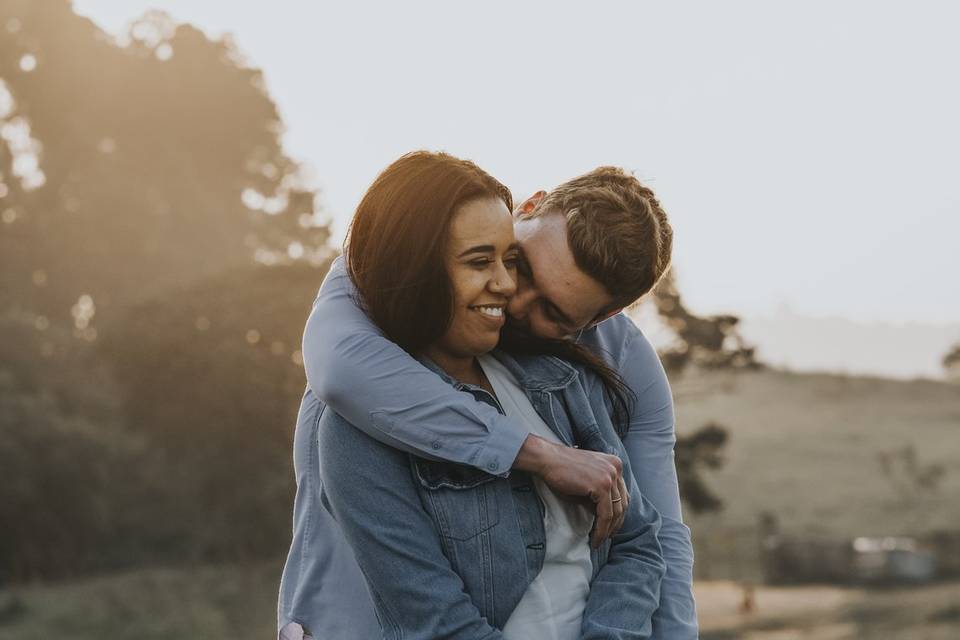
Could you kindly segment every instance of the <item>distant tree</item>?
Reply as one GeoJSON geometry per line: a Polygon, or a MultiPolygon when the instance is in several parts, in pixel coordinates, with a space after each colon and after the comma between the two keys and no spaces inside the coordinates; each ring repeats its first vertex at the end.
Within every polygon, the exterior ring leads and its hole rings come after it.
{"type": "MultiPolygon", "coordinates": [[[[757,368],[761,366],[756,357],[754,348],[747,345],[738,330],[739,318],[732,315],[698,316],[691,312],[682,301],[672,269],[664,277],[653,291],[652,299],[660,318],[674,334],[675,342],[659,352],[665,368],[677,380],[691,366],[702,369],[731,371],[757,368]]],[[[720,469],[724,462],[722,452],[729,438],[729,430],[711,421],[694,431],[677,436],[675,456],[682,498],[694,513],[720,510],[724,502],[709,487],[703,472],[708,469],[720,469]]],[[[683,395],[685,387],[682,381],[674,385],[675,395],[683,395]]],[[[701,394],[706,391],[700,388],[697,393],[701,394]]]]}
{"type": "Polygon", "coordinates": [[[727,428],[714,423],[709,423],[686,436],[678,437],[675,452],[681,494],[693,513],[700,513],[720,510],[723,505],[722,499],[711,490],[703,476],[703,470],[708,469],[716,470],[723,466],[724,460],[722,453],[729,436],[727,428]]]}
{"type": "Polygon", "coordinates": [[[960,380],[960,343],[956,343],[951,349],[943,358],[942,363],[948,374],[952,378],[960,380]]]}
{"type": "Polygon", "coordinates": [[[653,300],[660,317],[676,336],[676,344],[664,350],[660,354],[666,369],[678,373],[690,364],[709,369],[741,369],[759,367],[754,348],[746,345],[737,328],[739,318],[732,315],[698,316],[689,311],[682,301],[671,269],[653,291],[653,300]]]}

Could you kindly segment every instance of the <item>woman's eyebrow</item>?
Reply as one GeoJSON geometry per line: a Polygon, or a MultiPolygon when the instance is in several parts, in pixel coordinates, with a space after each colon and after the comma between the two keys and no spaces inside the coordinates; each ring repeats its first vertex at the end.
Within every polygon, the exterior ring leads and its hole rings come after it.
{"type": "Polygon", "coordinates": [[[474,253],[490,253],[496,250],[493,245],[478,245],[473,247],[469,248],[457,255],[458,259],[474,253]]]}
{"type": "MultiPolygon", "coordinates": [[[[496,251],[496,248],[492,245],[478,245],[465,250],[456,257],[460,258],[475,253],[492,253],[496,251]]],[[[518,242],[513,242],[508,247],[506,251],[520,251],[520,246],[518,242]]]]}

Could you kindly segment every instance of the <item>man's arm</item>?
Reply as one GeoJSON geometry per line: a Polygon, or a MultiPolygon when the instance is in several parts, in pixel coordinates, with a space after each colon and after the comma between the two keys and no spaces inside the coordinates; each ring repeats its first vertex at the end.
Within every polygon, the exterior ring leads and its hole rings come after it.
{"type": "MultiPolygon", "coordinates": [[[[341,257],[335,260],[317,296],[305,330],[302,349],[309,387],[321,400],[366,434],[387,445],[423,457],[470,465],[495,475],[506,475],[512,467],[541,475],[554,490],[572,496],[593,496],[601,504],[608,504],[610,487],[618,484],[609,480],[613,464],[605,454],[562,447],[533,436],[489,405],[451,387],[381,333],[356,302],[356,293],[341,257]]],[[[602,534],[609,534],[609,518],[605,519],[602,534]]],[[[621,472],[618,467],[613,470],[619,480],[621,472]]]]}
{"type": "Polygon", "coordinates": [[[623,342],[623,350],[615,364],[627,384],[638,397],[632,410],[628,432],[624,440],[632,471],[641,494],[652,503],[661,516],[661,527],[658,535],[667,569],[661,585],[660,606],[653,618],[653,638],[660,640],[694,640],[699,636],[692,587],[693,552],[689,529],[683,524],[673,448],[675,443],[673,400],[667,377],[653,347],[640,331],[634,328],[623,342]]]}

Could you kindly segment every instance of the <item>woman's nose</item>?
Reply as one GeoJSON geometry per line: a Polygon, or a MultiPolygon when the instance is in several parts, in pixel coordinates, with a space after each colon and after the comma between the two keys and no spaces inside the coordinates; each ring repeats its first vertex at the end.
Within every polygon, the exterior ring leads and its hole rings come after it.
{"type": "Polygon", "coordinates": [[[517,285],[510,273],[502,263],[499,263],[488,285],[491,291],[508,297],[512,296],[516,291],[517,285]]]}

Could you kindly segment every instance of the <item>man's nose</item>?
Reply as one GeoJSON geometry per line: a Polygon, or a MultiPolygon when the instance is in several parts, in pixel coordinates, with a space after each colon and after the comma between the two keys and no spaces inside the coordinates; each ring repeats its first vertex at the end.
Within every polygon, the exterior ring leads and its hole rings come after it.
{"type": "Polygon", "coordinates": [[[536,292],[529,287],[525,286],[521,283],[517,288],[515,295],[511,299],[508,305],[508,311],[510,315],[517,319],[522,319],[527,316],[531,305],[536,296],[536,292]]]}

